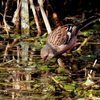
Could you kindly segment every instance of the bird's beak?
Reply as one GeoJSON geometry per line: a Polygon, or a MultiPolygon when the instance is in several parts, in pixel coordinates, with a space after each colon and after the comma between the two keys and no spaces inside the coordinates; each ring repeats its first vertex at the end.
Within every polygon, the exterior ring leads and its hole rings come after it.
{"type": "Polygon", "coordinates": [[[43,58],[44,63],[46,63],[47,59],[43,58]]]}
{"type": "Polygon", "coordinates": [[[48,59],[43,59],[44,61],[44,63],[46,63],[48,59]]]}

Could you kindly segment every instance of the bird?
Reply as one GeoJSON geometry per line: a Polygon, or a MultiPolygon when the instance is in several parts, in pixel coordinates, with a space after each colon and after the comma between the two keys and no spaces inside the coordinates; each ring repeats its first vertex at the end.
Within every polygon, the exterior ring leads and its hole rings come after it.
{"type": "Polygon", "coordinates": [[[73,23],[75,24],[67,24],[55,29],[51,32],[49,33],[46,39],[46,45],[42,48],[40,53],[41,57],[44,61],[46,61],[50,60],[50,59],[62,54],[67,51],[72,49],[75,45],[76,43],[77,35],[79,34],[80,30],[87,26],[95,21],[99,20],[100,18],[100,16],[96,15],[93,16],[86,20],[81,23],[77,24],[73,23]]]}

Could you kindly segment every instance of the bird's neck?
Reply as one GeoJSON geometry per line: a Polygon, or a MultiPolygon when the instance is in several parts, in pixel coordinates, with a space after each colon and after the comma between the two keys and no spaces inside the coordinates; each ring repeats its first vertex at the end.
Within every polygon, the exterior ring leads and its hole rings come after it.
{"type": "Polygon", "coordinates": [[[54,50],[52,51],[56,52],[56,47],[49,43],[46,43],[47,46],[48,44],[48,48],[54,50]]]}

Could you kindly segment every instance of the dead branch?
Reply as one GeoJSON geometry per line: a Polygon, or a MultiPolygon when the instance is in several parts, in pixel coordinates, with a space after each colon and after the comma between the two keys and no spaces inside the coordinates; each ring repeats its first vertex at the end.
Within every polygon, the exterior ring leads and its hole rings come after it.
{"type": "Polygon", "coordinates": [[[37,17],[34,5],[33,0],[30,0],[30,5],[34,16],[34,20],[35,20],[38,32],[37,36],[38,38],[41,34],[41,31],[38,19],[38,17],[37,17]]]}
{"type": "Polygon", "coordinates": [[[41,0],[38,0],[38,1],[40,8],[43,19],[47,30],[48,34],[52,31],[51,28],[50,24],[49,23],[48,19],[45,12],[43,8],[43,2],[45,1],[41,0]]]}
{"type": "Polygon", "coordinates": [[[10,37],[10,35],[8,30],[8,26],[5,19],[6,18],[6,14],[7,10],[8,0],[7,1],[4,14],[3,19],[3,20],[5,27],[8,37],[9,39],[10,37]]]}

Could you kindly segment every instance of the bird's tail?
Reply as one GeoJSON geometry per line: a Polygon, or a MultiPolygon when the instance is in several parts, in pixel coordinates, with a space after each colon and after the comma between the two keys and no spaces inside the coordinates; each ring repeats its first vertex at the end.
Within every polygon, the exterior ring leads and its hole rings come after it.
{"type": "Polygon", "coordinates": [[[77,26],[77,29],[80,30],[87,26],[95,21],[99,20],[100,18],[100,16],[98,15],[96,15],[91,17],[85,21],[81,23],[77,26]]]}

